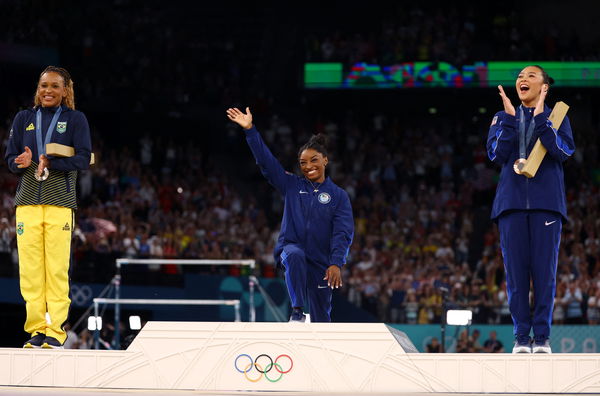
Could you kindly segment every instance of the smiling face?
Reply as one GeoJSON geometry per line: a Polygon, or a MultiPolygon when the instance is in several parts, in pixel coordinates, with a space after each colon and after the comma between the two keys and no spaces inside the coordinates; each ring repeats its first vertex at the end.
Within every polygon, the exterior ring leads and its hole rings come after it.
{"type": "Polygon", "coordinates": [[[43,107],[56,107],[60,105],[67,94],[63,77],[59,74],[55,72],[49,72],[42,74],[38,83],[37,92],[38,99],[43,107]]]}
{"type": "Polygon", "coordinates": [[[301,170],[305,177],[311,181],[321,183],[325,180],[325,168],[328,162],[327,157],[324,157],[323,154],[311,148],[309,148],[301,152],[299,160],[301,170]]]}
{"type": "Polygon", "coordinates": [[[538,67],[532,66],[528,66],[520,72],[516,80],[516,88],[519,98],[524,106],[529,107],[535,107],[536,104],[544,84],[544,79],[541,71],[538,67]]]}

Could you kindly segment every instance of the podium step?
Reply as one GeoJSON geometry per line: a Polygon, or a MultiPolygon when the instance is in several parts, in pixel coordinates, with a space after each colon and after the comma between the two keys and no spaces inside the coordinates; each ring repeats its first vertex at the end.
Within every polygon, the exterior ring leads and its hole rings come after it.
{"type": "Polygon", "coordinates": [[[245,391],[343,393],[385,393],[392,392],[437,393],[600,393],[600,354],[513,355],[509,354],[439,354],[407,353],[414,347],[407,337],[381,323],[282,323],[202,322],[148,322],[126,351],[0,349],[0,385],[116,389],[160,389],[226,392],[245,391]]]}

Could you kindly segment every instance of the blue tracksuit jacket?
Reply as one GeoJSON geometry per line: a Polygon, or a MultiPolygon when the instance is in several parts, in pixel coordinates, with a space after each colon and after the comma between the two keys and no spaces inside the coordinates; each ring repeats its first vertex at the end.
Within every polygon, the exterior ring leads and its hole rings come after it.
{"type": "MultiPolygon", "coordinates": [[[[515,173],[513,169],[513,163],[519,158],[518,116],[510,116],[503,111],[496,113],[489,131],[487,142],[487,152],[490,160],[502,166],[500,177],[494,201],[491,215],[492,219],[497,219],[500,215],[509,210],[541,210],[559,212],[566,221],[567,215],[562,162],[572,155],[575,149],[570,123],[567,116],[557,131],[548,119],[551,109],[545,105],[545,111],[534,118],[535,124],[534,132],[527,150],[528,156],[538,138],[548,151],[535,177],[531,179],[515,173]]],[[[525,108],[524,114],[527,126],[533,115],[534,108],[525,108]]]]}
{"type": "MultiPolygon", "coordinates": [[[[52,132],[50,143],[56,143],[73,147],[75,151],[75,156],[60,158],[48,155],[50,162],[48,179],[40,184],[34,177],[39,158],[36,136],[37,122],[36,115],[38,108],[31,108],[18,112],[14,119],[9,135],[5,156],[6,163],[12,172],[21,175],[15,198],[15,205],[53,205],[77,209],[76,188],[76,183],[78,171],[88,169],[91,155],[91,142],[90,131],[87,119],[83,113],[61,105],[61,110],[56,127],[52,132]],[[16,157],[24,152],[25,145],[32,150],[32,165],[26,168],[19,168],[14,161],[16,157]]],[[[58,107],[49,108],[39,107],[41,113],[41,130],[42,144],[44,144],[48,129],[54,116],[58,110],[58,107]]]]}
{"type": "Polygon", "coordinates": [[[315,194],[311,184],[307,179],[285,171],[279,162],[272,154],[264,142],[254,125],[251,129],[245,131],[248,144],[264,177],[281,193],[285,202],[281,230],[274,254],[276,262],[280,263],[283,246],[290,244],[302,247],[308,259],[325,271],[329,266],[334,264],[340,266],[345,264],[353,237],[354,225],[352,210],[349,198],[346,191],[334,184],[328,176],[315,194]]]}
{"type": "MultiPolygon", "coordinates": [[[[75,156],[62,158],[49,156],[52,169],[62,171],[84,170],[89,168],[91,152],[91,140],[88,122],[85,116],[82,112],[70,109],[62,104],[62,112],[58,120],[64,126],[64,130],[58,128],[53,132],[51,142],[70,146],[75,148],[75,156]]],[[[9,138],[5,158],[9,168],[13,173],[20,174],[24,173],[26,169],[20,168],[14,163],[14,159],[24,151],[24,147],[28,146],[32,152],[32,161],[37,164],[39,156],[36,140],[36,107],[20,111],[14,119],[9,138]]],[[[41,108],[42,112],[42,142],[44,140],[52,118],[57,108],[41,108]]]]}

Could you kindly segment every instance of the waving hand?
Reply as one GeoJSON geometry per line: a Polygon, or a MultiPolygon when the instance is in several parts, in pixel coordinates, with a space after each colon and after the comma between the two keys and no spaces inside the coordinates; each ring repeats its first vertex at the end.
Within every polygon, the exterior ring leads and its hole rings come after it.
{"type": "Polygon", "coordinates": [[[229,108],[226,112],[228,117],[231,121],[235,122],[245,129],[250,129],[252,126],[252,115],[249,108],[250,107],[246,107],[246,113],[241,112],[238,108],[229,108]]]}

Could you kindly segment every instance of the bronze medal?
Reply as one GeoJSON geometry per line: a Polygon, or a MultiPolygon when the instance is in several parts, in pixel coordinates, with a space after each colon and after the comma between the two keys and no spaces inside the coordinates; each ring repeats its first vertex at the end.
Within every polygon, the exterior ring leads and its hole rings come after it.
{"type": "Polygon", "coordinates": [[[515,173],[520,175],[522,174],[522,170],[527,162],[527,160],[523,158],[518,158],[514,163],[513,168],[515,173]]]}

